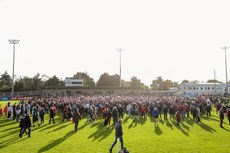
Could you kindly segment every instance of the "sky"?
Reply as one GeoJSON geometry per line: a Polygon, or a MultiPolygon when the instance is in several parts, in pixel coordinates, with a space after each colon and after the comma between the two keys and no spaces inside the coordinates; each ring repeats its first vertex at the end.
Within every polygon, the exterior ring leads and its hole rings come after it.
{"type": "MultiPolygon", "coordinates": [[[[107,71],[110,75],[119,74],[119,53],[116,48],[122,48],[121,59],[122,79],[129,81],[134,75],[147,85],[151,84],[153,80],[160,76],[165,80],[169,79],[180,84],[182,80],[196,80],[205,82],[210,79],[214,79],[214,68],[216,72],[216,79],[223,82],[226,82],[225,61],[225,52],[221,47],[226,46],[230,46],[230,0],[19,0],[0,0],[0,75],[7,71],[12,77],[13,57],[13,46],[8,41],[8,39],[18,39],[21,41],[16,45],[15,52],[15,73],[16,77],[25,76],[33,77],[36,73],[45,74],[51,77],[55,75],[60,78],[70,77],[79,72],[86,72],[93,78],[95,82],[99,80],[100,75],[107,71]]],[[[230,78],[230,49],[227,49],[227,56],[229,60],[227,65],[230,78]]]]}

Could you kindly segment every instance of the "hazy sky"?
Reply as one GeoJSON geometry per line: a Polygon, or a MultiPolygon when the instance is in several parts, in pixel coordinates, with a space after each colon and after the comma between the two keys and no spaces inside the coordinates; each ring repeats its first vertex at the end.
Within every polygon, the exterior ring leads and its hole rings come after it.
{"type": "MultiPolygon", "coordinates": [[[[38,73],[50,76],[56,75],[63,79],[68,76],[72,76],[77,72],[87,72],[96,82],[102,73],[107,72],[110,74],[119,74],[119,54],[115,48],[123,48],[122,57],[122,79],[129,81],[132,76],[137,76],[144,84],[149,85],[153,79],[159,76],[174,81],[180,82],[185,79],[190,80],[206,81],[214,78],[214,69],[216,69],[217,79],[225,82],[225,70],[224,51],[220,47],[230,45],[230,0],[0,0],[0,74],[3,74],[6,69],[12,77],[12,66],[13,46],[9,44],[8,39],[20,39],[20,43],[16,47],[15,73],[17,77],[22,76],[27,76],[31,77],[38,73]]],[[[229,76],[230,78],[230,48],[227,53],[229,76]]]]}

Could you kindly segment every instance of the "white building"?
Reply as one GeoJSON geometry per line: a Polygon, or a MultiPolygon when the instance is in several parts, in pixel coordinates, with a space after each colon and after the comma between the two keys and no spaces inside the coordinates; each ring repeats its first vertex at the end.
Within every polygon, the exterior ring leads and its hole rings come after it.
{"type": "Polygon", "coordinates": [[[72,77],[66,77],[64,81],[66,87],[67,86],[83,86],[83,80],[81,79],[76,79],[72,77]]]}
{"type": "Polygon", "coordinates": [[[226,84],[220,83],[184,83],[180,85],[180,90],[183,96],[192,97],[196,97],[200,95],[216,95],[218,94],[223,95],[227,92],[226,88],[226,84]]]}

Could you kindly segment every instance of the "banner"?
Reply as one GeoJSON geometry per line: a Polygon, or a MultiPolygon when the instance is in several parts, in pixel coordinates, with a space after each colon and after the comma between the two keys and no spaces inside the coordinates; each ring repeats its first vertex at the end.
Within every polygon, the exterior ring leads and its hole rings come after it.
{"type": "Polygon", "coordinates": [[[1,101],[14,100],[29,100],[33,98],[31,97],[19,97],[11,98],[7,97],[4,97],[0,98],[1,101]]]}
{"type": "Polygon", "coordinates": [[[7,97],[2,97],[4,98],[0,98],[0,100],[5,101],[10,99],[7,97]]]}

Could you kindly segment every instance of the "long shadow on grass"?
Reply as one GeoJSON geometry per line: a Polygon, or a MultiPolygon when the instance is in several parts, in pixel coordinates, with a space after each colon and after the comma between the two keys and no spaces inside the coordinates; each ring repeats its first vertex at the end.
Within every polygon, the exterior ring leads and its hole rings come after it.
{"type": "Polygon", "coordinates": [[[19,122],[14,121],[10,120],[9,121],[9,122],[0,123],[0,128],[2,128],[6,126],[9,126],[14,124],[18,124],[19,126],[19,122]]]}
{"type": "Polygon", "coordinates": [[[144,125],[147,120],[147,118],[140,118],[138,122],[138,124],[144,125]]]}
{"type": "Polygon", "coordinates": [[[19,135],[18,137],[14,137],[4,141],[1,145],[0,143],[0,149],[7,147],[18,142],[25,140],[26,139],[20,138],[19,139],[19,135]]]}
{"type": "Polygon", "coordinates": [[[14,134],[19,133],[20,129],[19,127],[18,129],[8,132],[3,135],[2,134],[0,138],[2,138],[10,136],[14,134]]]}
{"type": "Polygon", "coordinates": [[[128,129],[132,128],[134,124],[134,122],[132,122],[128,127],[128,129]]]}
{"type": "Polygon", "coordinates": [[[129,118],[127,115],[126,117],[123,121],[123,124],[126,124],[128,122],[129,118]]]}
{"type": "Polygon", "coordinates": [[[46,133],[47,134],[58,131],[70,125],[71,124],[67,124],[65,125],[59,126],[59,127],[53,130],[46,133]]]}
{"type": "Polygon", "coordinates": [[[97,123],[92,124],[91,127],[92,128],[96,126],[99,126],[100,122],[95,122],[97,123]]]}
{"type": "Polygon", "coordinates": [[[40,132],[47,130],[59,125],[63,124],[65,122],[60,122],[57,124],[48,124],[48,123],[45,125],[42,126],[47,126],[49,127],[43,128],[41,128],[40,132]],[[48,125],[49,125],[50,126],[48,126],[48,125]]]}
{"type": "Polygon", "coordinates": [[[155,131],[154,131],[157,135],[161,135],[162,133],[162,131],[159,126],[158,123],[155,123],[155,131]]]}
{"type": "Polygon", "coordinates": [[[189,126],[188,126],[182,122],[181,121],[181,126],[187,130],[188,131],[190,131],[189,126]]]}
{"type": "Polygon", "coordinates": [[[194,122],[191,118],[185,118],[184,120],[188,125],[193,126],[194,122]]]}
{"type": "Polygon", "coordinates": [[[212,118],[208,117],[210,118],[205,117],[201,117],[201,119],[208,120],[217,121],[215,122],[219,122],[221,121],[217,119],[210,117],[212,118]]]}
{"type": "Polygon", "coordinates": [[[159,118],[159,124],[160,122],[163,126],[164,123],[164,120],[161,118],[159,118]]]}
{"type": "Polygon", "coordinates": [[[180,126],[182,125],[176,125],[178,124],[174,121],[172,121],[173,125],[178,129],[181,130],[181,131],[184,135],[189,137],[188,131],[187,133],[185,130],[180,126]]]}
{"type": "Polygon", "coordinates": [[[52,142],[46,146],[42,147],[38,152],[39,153],[41,153],[49,150],[56,146],[61,144],[62,143],[67,139],[76,133],[75,131],[71,131],[69,132],[64,136],[52,142]]]}
{"type": "Polygon", "coordinates": [[[203,129],[211,133],[216,132],[216,130],[206,124],[205,124],[202,122],[196,124],[198,125],[203,129]]]}
{"type": "MultiPolygon", "coordinates": [[[[91,125],[89,123],[85,123],[80,127],[79,126],[78,130],[84,129],[86,126],[91,125]]],[[[100,123],[100,122],[99,121],[99,123],[100,123]]]]}
{"type": "Polygon", "coordinates": [[[13,130],[18,128],[18,126],[13,127],[9,128],[8,128],[1,131],[0,132],[5,132],[13,130]]]}
{"type": "Polygon", "coordinates": [[[172,131],[173,129],[173,124],[170,123],[170,121],[166,121],[166,126],[170,128],[171,128],[172,131]]]}
{"type": "Polygon", "coordinates": [[[114,128],[115,127],[104,127],[104,122],[99,122],[97,129],[99,129],[93,133],[92,134],[88,136],[88,140],[89,139],[93,138],[93,141],[97,140],[98,138],[100,142],[102,140],[109,136],[112,132],[114,128]]]}

